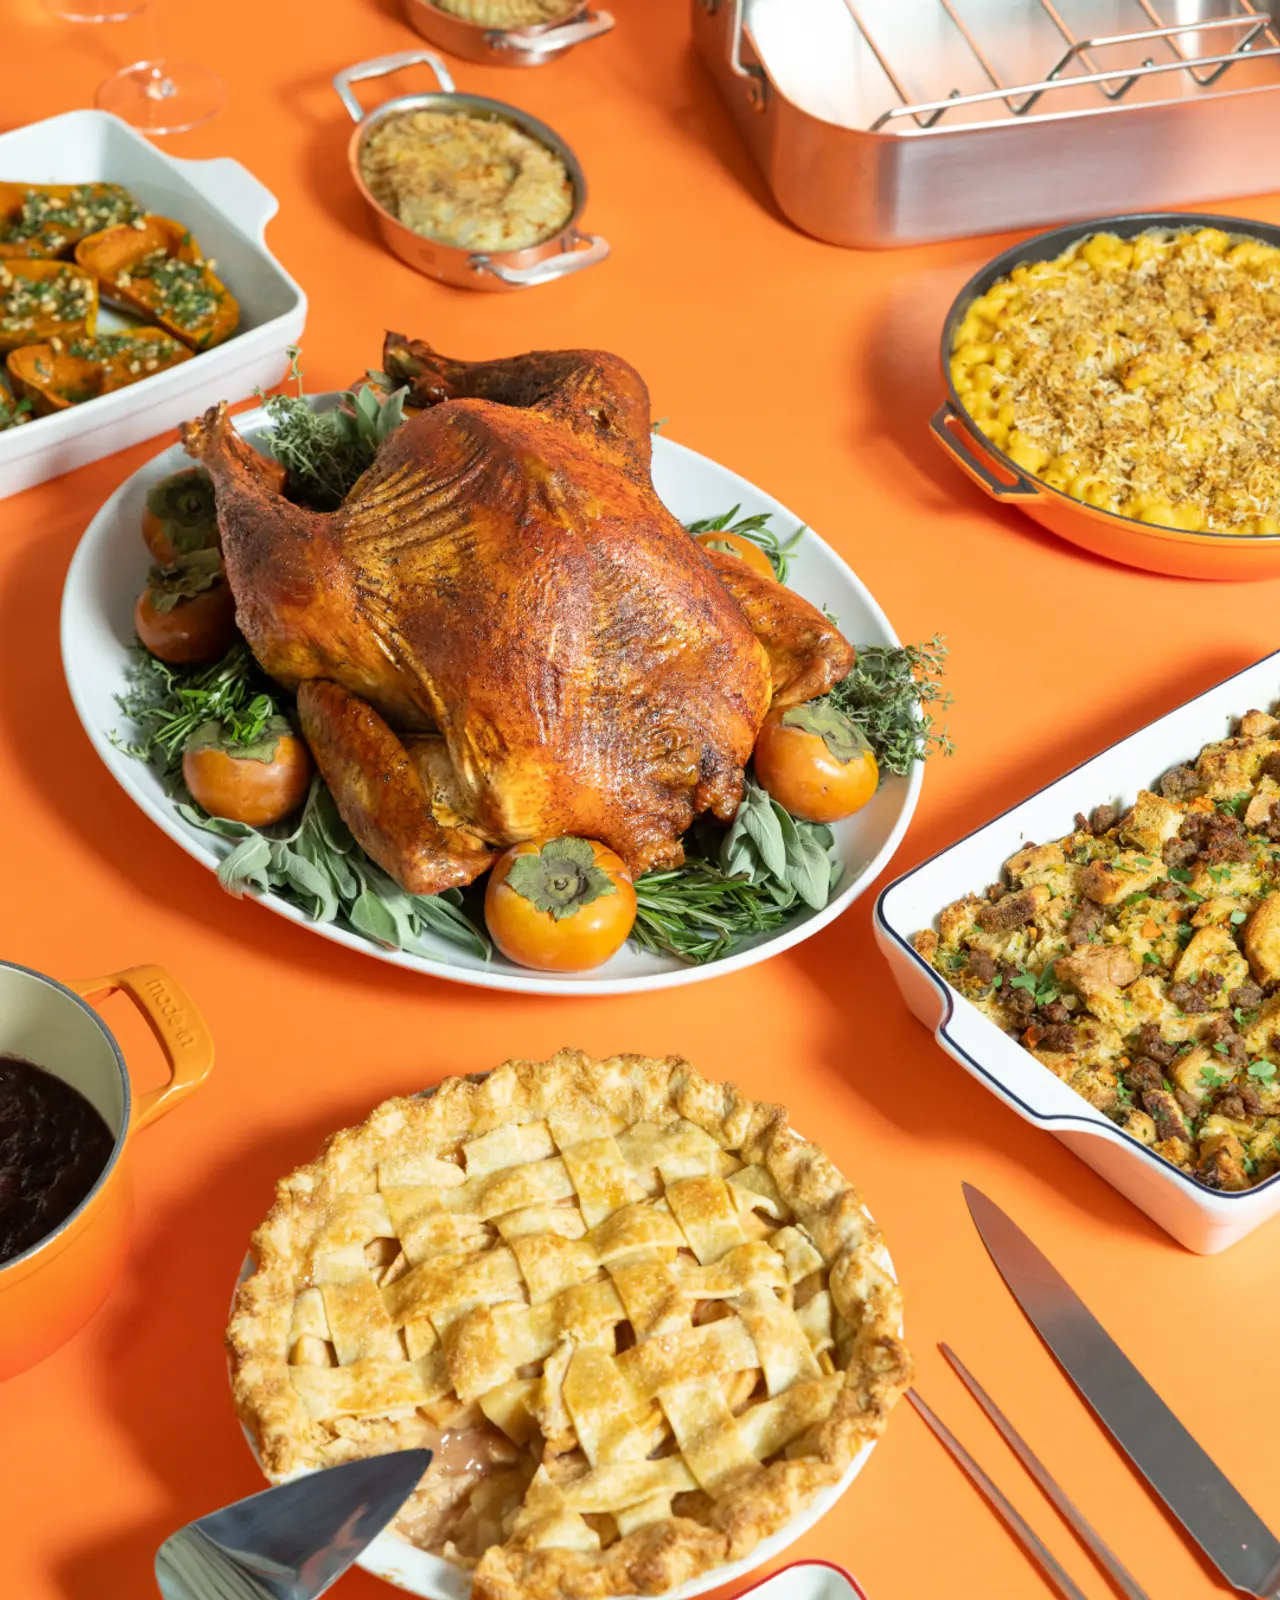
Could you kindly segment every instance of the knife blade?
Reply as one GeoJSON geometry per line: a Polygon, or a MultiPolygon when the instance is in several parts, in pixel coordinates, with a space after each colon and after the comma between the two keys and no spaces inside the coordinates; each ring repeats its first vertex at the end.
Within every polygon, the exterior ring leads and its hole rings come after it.
{"type": "Polygon", "coordinates": [[[1233,1588],[1269,1600],[1280,1592],[1280,1543],[1033,1242],[994,1202],[968,1183],[961,1185],[972,1217],[991,1258],[1014,1297],[1050,1351],[1104,1427],[1182,1527],[1233,1588]]]}

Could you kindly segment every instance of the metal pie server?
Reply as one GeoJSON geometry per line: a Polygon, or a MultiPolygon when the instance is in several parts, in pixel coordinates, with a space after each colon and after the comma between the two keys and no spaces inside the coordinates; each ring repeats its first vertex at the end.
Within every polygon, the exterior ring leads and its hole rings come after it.
{"type": "Polygon", "coordinates": [[[357,1460],[278,1485],[196,1520],[169,1537],[156,1553],[156,1581],[165,1600],[314,1600],[342,1575],[389,1522],[419,1483],[432,1458],[430,1450],[416,1449],[357,1460]]]}
{"type": "Polygon", "coordinates": [[[1280,1543],[1146,1380],[1039,1249],[996,1204],[967,1182],[962,1186],[971,1215],[996,1267],[1019,1305],[1091,1409],[1178,1522],[1234,1588],[1268,1600],[1280,1593],[1280,1543]]]}

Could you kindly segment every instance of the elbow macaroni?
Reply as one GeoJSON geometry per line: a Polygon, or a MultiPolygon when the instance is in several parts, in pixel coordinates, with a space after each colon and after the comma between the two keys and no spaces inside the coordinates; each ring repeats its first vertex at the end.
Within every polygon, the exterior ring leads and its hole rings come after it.
{"type": "Polygon", "coordinates": [[[1187,531],[1273,536],[1280,532],[1280,248],[1206,227],[1191,232],[1152,231],[1129,240],[1101,232],[1078,242],[1053,261],[1020,264],[969,306],[954,337],[950,375],[961,403],[983,436],[1026,473],[1087,505],[1160,526],[1187,531]]]}

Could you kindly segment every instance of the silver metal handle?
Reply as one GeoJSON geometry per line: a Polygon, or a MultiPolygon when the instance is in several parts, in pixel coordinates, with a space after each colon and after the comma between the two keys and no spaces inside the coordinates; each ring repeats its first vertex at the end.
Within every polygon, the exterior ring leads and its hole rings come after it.
{"type": "Polygon", "coordinates": [[[965,420],[949,400],[944,402],[930,420],[931,431],[943,448],[962,470],[998,501],[1019,501],[1039,498],[1041,492],[1034,481],[1010,467],[1001,467],[1015,478],[1012,484],[1002,480],[973,449],[968,437],[965,420]]]}
{"type": "Polygon", "coordinates": [[[473,271],[490,273],[505,283],[519,287],[537,286],[583,270],[604,260],[610,254],[610,246],[603,237],[591,235],[575,235],[573,244],[587,244],[585,249],[570,248],[558,255],[547,258],[527,268],[512,268],[493,261],[487,254],[473,254],[470,258],[470,265],[473,271]]]}
{"type": "Polygon", "coordinates": [[[492,30],[485,35],[485,43],[496,49],[507,50],[515,54],[531,53],[543,56],[561,52],[606,33],[614,27],[614,16],[607,11],[589,12],[582,20],[568,22],[536,34],[522,34],[520,30],[492,30]]]}
{"type": "MultiPolygon", "coordinates": [[[[728,63],[735,76],[743,81],[748,102],[753,109],[759,111],[764,109],[766,85],[763,67],[745,65],[742,58],[745,0],[728,0],[729,10],[726,26],[728,63]]],[[[718,8],[718,0],[701,0],[711,14],[718,8]]]]}
{"type": "Polygon", "coordinates": [[[1083,1593],[1030,1526],[954,1435],[914,1389],[907,1390],[906,1397],[924,1421],[1037,1566],[1048,1582],[1064,1600],[1087,1600],[1083,1593]]]}
{"type": "Polygon", "coordinates": [[[356,64],[336,74],[332,80],[333,86],[352,120],[357,123],[363,121],[365,112],[351,87],[355,82],[384,76],[411,66],[423,64],[430,66],[441,91],[451,93],[455,91],[454,80],[443,60],[432,51],[417,50],[390,55],[356,64]]]}
{"type": "Polygon", "coordinates": [[[950,1346],[944,1342],[939,1345],[940,1351],[1030,1475],[1121,1593],[1129,1600],[1150,1600],[1149,1596],[1062,1489],[1004,1414],[950,1346]]]}

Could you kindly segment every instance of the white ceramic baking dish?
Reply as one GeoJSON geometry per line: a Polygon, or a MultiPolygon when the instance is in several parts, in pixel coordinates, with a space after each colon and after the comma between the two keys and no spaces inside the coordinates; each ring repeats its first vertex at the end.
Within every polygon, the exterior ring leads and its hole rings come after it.
{"type": "Polygon", "coordinates": [[[1189,1249],[1205,1255],[1220,1252],[1280,1212],[1280,1173],[1246,1192],[1217,1192],[1207,1189],[1123,1131],[1063,1083],[946,982],[911,948],[912,934],[933,925],[944,906],[999,879],[1004,861],[1027,841],[1045,842],[1071,832],[1074,815],[1111,800],[1128,804],[1168,768],[1194,758],[1204,744],[1227,736],[1235,719],[1250,709],[1271,709],[1280,698],[1280,655],[1277,651],[1107,749],[890,884],[879,897],[874,912],[875,935],[912,1013],[932,1031],[942,1048],[1025,1120],[1050,1132],[1189,1249]]]}
{"type": "Polygon", "coordinates": [[[286,347],[299,341],[306,315],[306,296],[265,247],[264,228],[279,206],[274,196],[240,164],[230,159],[182,160],[165,154],[121,120],[101,111],[81,109],[0,134],[0,179],[42,183],[117,182],[127,188],[151,211],[186,223],[241,306],[241,328],[228,342],[130,387],[0,433],[0,498],[164,432],[220,399],[235,401],[278,382],[287,371],[286,347]]]}

